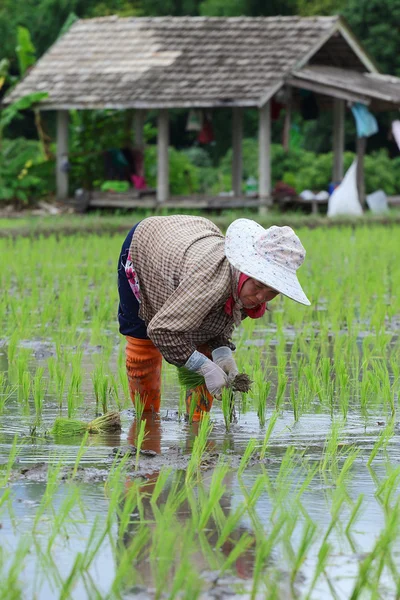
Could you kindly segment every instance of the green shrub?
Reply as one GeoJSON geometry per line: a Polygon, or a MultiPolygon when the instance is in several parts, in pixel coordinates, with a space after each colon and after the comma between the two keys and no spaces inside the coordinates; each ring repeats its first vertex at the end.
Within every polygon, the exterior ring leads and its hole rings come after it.
{"type": "MultiPolygon", "coordinates": [[[[37,198],[44,195],[45,182],[36,174],[35,169],[44,162],[41,147],[39,142],[25,139],[26,138],[18,138],[13,140],[3,139],[0,148],[0,203],[11,201],[18,201],[24,204],[29,203],[33,198],[37,198]]],[[[53,171],[53,178],[56,176],[53,171]]]]}
{"type": "MultiPolygon", "coordinates": [[[[180,195],[191,194],[199,191],[199,170],[189,159],[187,155],[183,152],[170,147],[169,150],[169,165],[170,193],[173,195],[180,195]]],[[[148,145],[145,149],[145,175],[147,183],[149,187],[156,187],[157,179],[157,147],[154,145],[148,145]]]]}
{"type": "MultiPolygon", "coordinates": [[[[293,187],[299,193],[307,188],[316,191],[327,190],[332,179],[333,153],[318,154],[295,147],[286,152],[280,144],[271,144],[271,169],[272,187],[280,180],[293,187]]],[[[366,192],[370,193],[379,189],[383,190],[389,195],[400,193],[400,158],[390,159],[386,149],[381,149],[365,156],[365,170],[366,192]]],[[[243,144],[243,182],[250,176],[258,178],[258,143],[256,139],[244,139],[243,144]]],[[[229,150],[221,161],[220,166],[221,175],[218,179],[219,191],[229,191],[231,187],[231,176],[232,150],[229,150]]],[[[344,152],[344,173],[349,168],[356,156],[351,152],[344,152]]]]}

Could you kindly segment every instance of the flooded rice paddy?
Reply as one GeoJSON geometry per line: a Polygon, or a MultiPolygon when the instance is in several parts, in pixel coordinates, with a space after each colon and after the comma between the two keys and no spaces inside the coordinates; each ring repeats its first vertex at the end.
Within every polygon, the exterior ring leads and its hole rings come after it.
{"type": "Polygon", "coordinates": [[[209,418],[200,424],[186,422],[175,368],[164,364],[161,416],[138,424],[128,393],[124,367],[124,345],[117,332],[115,264],[121,239],[93,236],[62,238],[1,240],[0,307],[0,598],[112,598],[291,598],[318,599],[398,598],[400,593],[400,511],[398,491],[400,472],[399,382],[400,374],[400,294],[399,227],[303,231],[298,232],[309,254],[299,277],[314,306],[308,309],[280,297],[270,304],[271,311],[260,321],[245,321],[235,336],[239,369],[248,373],[254,381],[251,393],[236,397],[237,422],[226,425],[221,404],[215,402],[209,418]],[[121,415],[121,433],[55,438],[50,429],[59,414],[89,421],[106,410],[118,410],[121,415]]]}

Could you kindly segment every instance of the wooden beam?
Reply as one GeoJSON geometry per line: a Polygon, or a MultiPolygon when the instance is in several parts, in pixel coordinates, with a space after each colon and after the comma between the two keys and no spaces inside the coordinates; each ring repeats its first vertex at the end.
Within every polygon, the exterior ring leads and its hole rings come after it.
{"type": "Polygon", "coordinates": [[[68,111],[57,111],[57,129],[56,140],[57,144],[56,159],[56,192],[57,200],[63,201],[68,198],[68,126],[69,116],[68,111]]]}
{"type": "Polygon", "coordinates": [[[333,183],[340,183],[343,178],[343,170],[344,136],[345,104],[343,100],[335,98],[333,105],[333,162],[332,179],[333,183]]]}
{"type": "Polygon", "coordinates": [[[167,201],[169,197],[169,159],[168,155],[169,139],[169,118],[168,111],[164,109],[161,109],[158,114],[157,160],[157,203],[163,203],[167,201]]]}
{"type": "Polygon", "coordinates": [[[260,214],[265,214],[272,203],[271,194],[271,167],[270,163],[271,159],[270,155],[271,133],[270,102],[267,102],[263,107],[259,108],[259,184],[260,214]]]}
{"type": "Polygon", "coordinates": [[[352,92],[342,88],[337,88],[333,86],[322,83],[314,82],[304,78],[292,76],[286,80],[287,84],[293,87],[312,91],[326,96],[354,102],[359,102],[368,106],[370,103],[370,98],[363,95],[352,92]]]}
{"type": "Polygon", "coordinates": [[[243,122],[243,110],[240,108],[233,108],[232,115],[232,147],[233,151],[232,170],[232,189],[234,193],[234,197],[239,197],[242,193],[242,183],[243,171],[242,150],[243,122]]]}
{"type": "Polygon", "coordinates": [[[142,109],[135,109],[134,114],[134,143],[135,147],[140,149],[144,147],[144,126],[146,114],[146,111],[142,109]]]}
{"type": "Polygon", "coordinates": [[[366,137],[357,138],[356,146],[357,150],[357,175],[356,173],[357,181],[357,186],[360,204],[364,209],[366,205],[365,192],[365,187],[364,164],[364,158],[366,149],[367,141],[366,137]]]}

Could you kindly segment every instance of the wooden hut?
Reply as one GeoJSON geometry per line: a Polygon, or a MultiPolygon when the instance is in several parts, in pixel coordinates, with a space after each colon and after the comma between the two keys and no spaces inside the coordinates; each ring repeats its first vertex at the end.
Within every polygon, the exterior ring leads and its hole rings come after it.
{"type": "MultiPolygon", "coordinates": [[[[373,111],[400,107],[400,79],[379,74],[375,65],[340,16],[307,18],[293,17],[259,17],[217,18],[183,17],[129,18],[107,17],[77,21],[46,53],[6,98],[9,103],[33,91],[47,91],[49,96],[40,105],[41,110],[57,110],[57,197],[64,200],[68,194],[68,171],[63,167],[68,156],[68,111],[72,109],[134,109],[135,144],[142,144],[146,109],[158,109],[158,156],[156,202],[174,204],[169,192],[168,150],[169,141],[168,108],[215,109],[231,107],[233,114],[232,146],[233,150],[232,178],[233,202],[240,205],[248,200],[241,198],[242,176],[242,125],[244,108],[252,107],[259,113],[259,154],[258,203],[263,210],[271,203],[270,147],[271,127],[270,102],[279,91],[285,90],[287,98],[295,97],[297,90],[306,90],[323,95],[332,107],[334,116],[333,139],[334,160],[332,178],[336,182],[343,174],[344,118],[346,103],[359,102],[369,106],[373,111]]],[[[191,206],[215,205],[215,199],[197,199],[191,206]]],[[[365,145],[362,139],[357,147],[361,160],[365,145]]],[[[132,197],[127,204],[134,207],[136,201],[132,197]]],[[[290,119],[290,105],[286,113],[290,119]]],[[[126,197],[121,205],[127,205],[126,197]]]]}

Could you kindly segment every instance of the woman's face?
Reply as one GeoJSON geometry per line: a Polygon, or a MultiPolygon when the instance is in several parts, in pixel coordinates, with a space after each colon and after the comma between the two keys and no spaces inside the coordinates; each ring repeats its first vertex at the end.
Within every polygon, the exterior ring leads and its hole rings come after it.
{"type": "Polygon", "coordinates": [[[248,278],[243,285],[239,294],[239,298],[245,308],[253,308],[260,304],[273,300],[279,293],[279,292],[263,284],[252,278],[248,278]]]}

